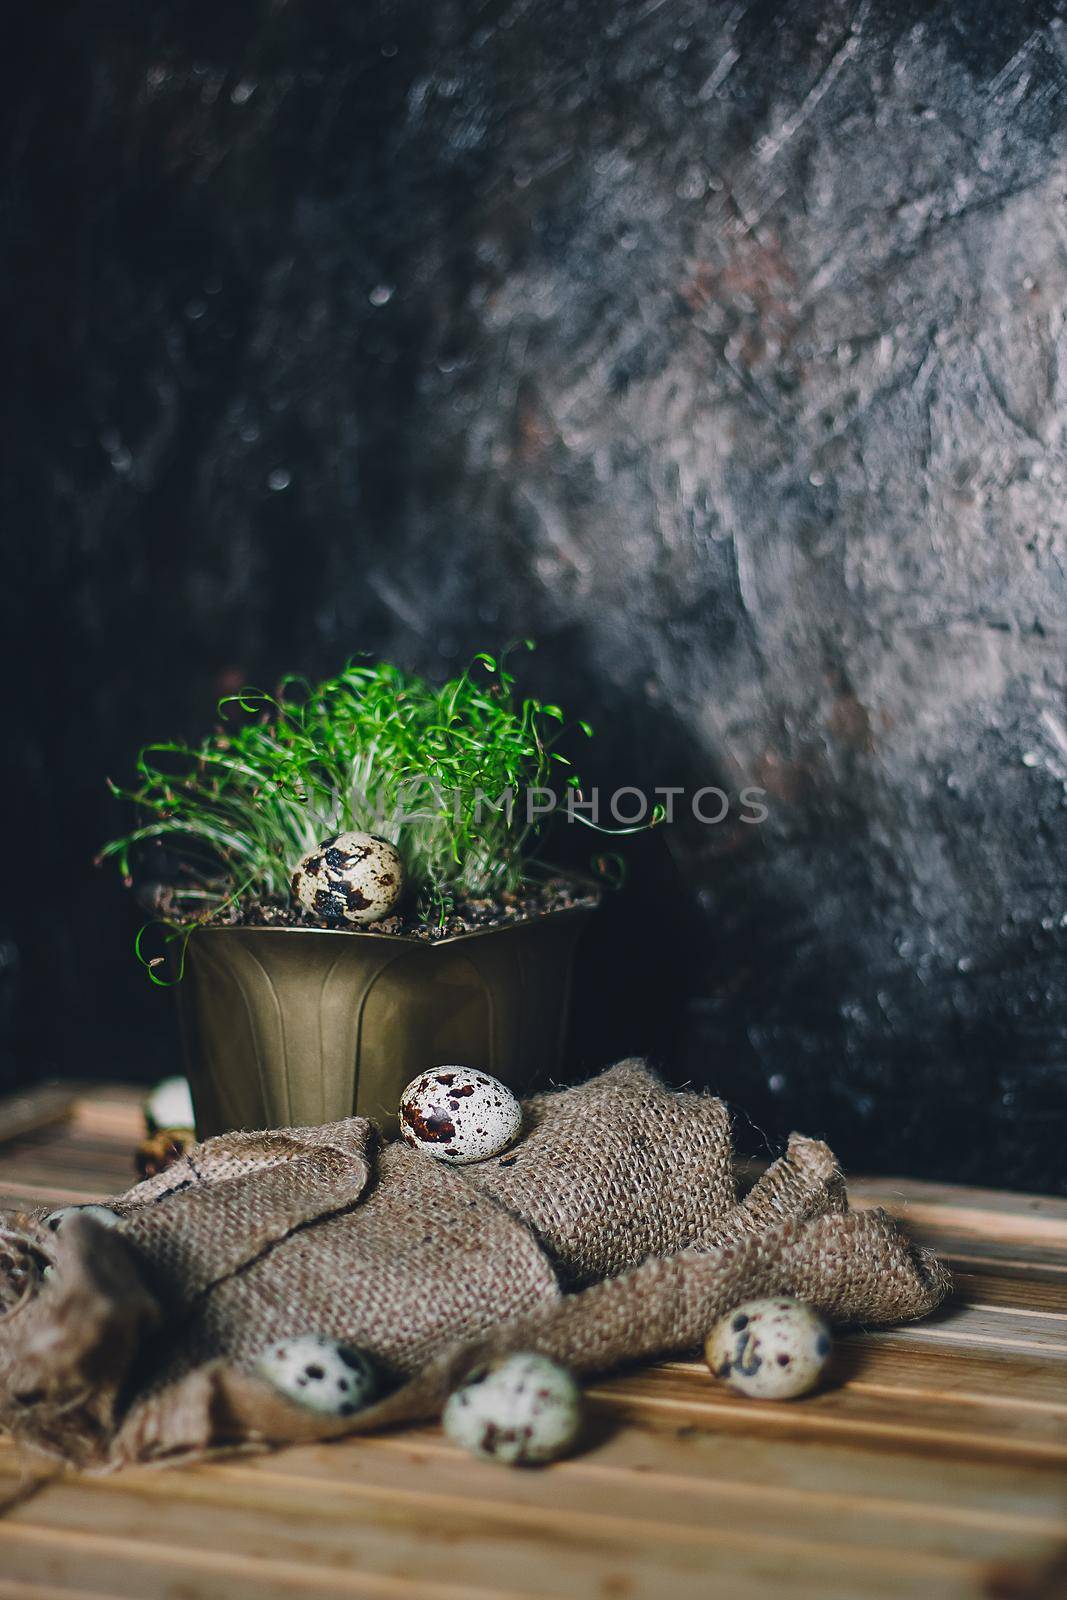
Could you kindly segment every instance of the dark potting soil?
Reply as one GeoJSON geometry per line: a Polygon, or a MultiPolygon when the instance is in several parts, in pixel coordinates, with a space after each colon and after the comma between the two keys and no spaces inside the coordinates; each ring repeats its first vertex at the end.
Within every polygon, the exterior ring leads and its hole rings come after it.
{"type": "MultiPolygon", "coordinates": [[[[343,932],[389,934],[433,941],[488,928],[507,925],[578,907],[593,908],[599,904],[602,892],[594,886],[563,878],[554,878],[542,884],[527,886],[518,892],[506,892],[498,898],[460,898],[455,901],[443,922],[424,920],[417,915],[413,907],[366,925],[343,924],[343,932]]],[[[231,908],[214,919],[216,925],[262,927],[336,929],[337,925],[328,923],[300,908],[283,901],[261,901],[231,908]]]]}

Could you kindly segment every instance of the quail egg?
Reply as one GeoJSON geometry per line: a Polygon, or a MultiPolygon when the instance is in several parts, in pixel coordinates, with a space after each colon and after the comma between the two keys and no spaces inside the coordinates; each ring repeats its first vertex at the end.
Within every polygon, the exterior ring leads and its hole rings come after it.
{"type": "Polygon", "coordinates": [[[705,1353],[710,1370],[736,1392],[758,1399],[784,1400],[805,1394],[817,1385],[827,1364],[832,1344],[829,1327],[821,1316],[804,1303],[784,1296],[756,1299],[738,1305],[716,1325],[706,1340],[705,1353]]]}
{"type": "Polygon", "coordinates": [[[323,1414],[342,1417],[355,1414],[375,1398],[378,1388],[377,1375],[369,1359],[361,1352],[325,1336],[309,1334],[271,1344],[261,1352],[255,1361],[255,1370],[291,1401],[323,1414]]]}
{"type": "Polygon", "coordinates": [[[87,1217],[107,1228],[117,1227],[123,1220],[118,1214],[109,1208],[96,1204],[86,1204],[59,1208],[44,1218],[44,1225],[54,1233],[59,1231],[75,1216],[87,1217]]]}
{"type": "Polygon", "coordinates": [[[185,1077],[175,1076],[164,1079],[155,1086],[146,1098],[144,1105],[145,1121],[149,1134],[162,1130],[195,1130],[195,1119],[189,1085],[185,1077]]]}
{"type": "Polygon", "coordinates": [[[389,841],[373,834],[349,831],[339,833],[321,842],[315,850],[303,858],[292,877],[291,890],[293,900],[329,926],[369,924],[385,916],[397,903],[403,888],[403,870],[399,853],[389,841]]]}
{"type": "Polygon", "coordinates": [[[582,1423],[582,1393],[572,1373],[549,1358],[535,1353],[512,1354],[474,1372],[450,1395],[443,1412],[444,1433],[456,1444],[481,1457],[513,1465],[538,1464],[557,1459],[573,1445],[582,1423]]]}
{"type": "Polygon", "coordinates": [[[439,1159],[457,1165],[480,1161],[501,1153],[515,1140],[521,1130],[522,1114],[518,1100],[503,1083],[486,1073],[460,1065],[441,1065],[412,1080],[402,1094],[398,1112],[401,1135],[406,1142],[439,1159]]]}

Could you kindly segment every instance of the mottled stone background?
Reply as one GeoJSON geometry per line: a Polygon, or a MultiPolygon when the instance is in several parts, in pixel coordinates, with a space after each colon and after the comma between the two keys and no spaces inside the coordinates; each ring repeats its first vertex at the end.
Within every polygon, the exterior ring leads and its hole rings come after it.
{"type": "Polygon", "coordinates": [[[601,731],[589,776],[604,783],[764,785],[771,813],[763,828],[674,826],[634,845],[631,885],[600,951],[587,951],[574,1052],[584,1066],[634,1044],[731,1098],[751,1150],[794,1126],[830,1137],[849,1164],[1036,1188],[1063,1187],[1067,1054],[1067,507],[1067,100],[1067,30],[1058,4],[666,0],[287,0],[253,4],[114,0],[24,8],[3,65],[4,482],[7,796],[0,1018],[8,1080],[47,1071],[154,1077],[177,1061],[169,1008],[131,961],[135,907],[90,857],[117,821],[102,784],[147,736],[201,730],[220,691],[292,668],[325,672],[362,647],[436,673],[520,633],[542,641],[527,680],[589,716],[601,731]]]}

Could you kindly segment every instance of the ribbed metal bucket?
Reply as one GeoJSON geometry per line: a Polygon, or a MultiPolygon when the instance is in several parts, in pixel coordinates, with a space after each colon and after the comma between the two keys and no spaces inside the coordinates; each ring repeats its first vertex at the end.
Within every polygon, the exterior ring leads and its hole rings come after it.
{"type": "Polygon", "coordinates": [[[413,938],[363,932],[248,927],[199,929],[189,941],[184,978],[176,987],[186,1060],[200,1138],[231,1129],[315,1125],[358,1114],[375,1118],[388,1134],[396,1132],[396,1108],[401,1090],[420,1071],[445,1061],[481,1067],[521,1092],[536,1075],[559,1068],[564,1046],[574,949],[593,909],[578,907],[531,920],[427,943],[413,938]]]}

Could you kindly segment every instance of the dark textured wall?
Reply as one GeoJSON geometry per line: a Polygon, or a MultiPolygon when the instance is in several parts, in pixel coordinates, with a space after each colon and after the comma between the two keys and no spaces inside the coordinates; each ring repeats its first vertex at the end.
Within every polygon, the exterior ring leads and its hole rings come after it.
{"type": "Polygon", "coordinates": [[[636,846],[633,887],[601,960],[589,953],[577,1055],[648,1043],[680,1074],[714,1084],[772,1138],[793,1124],[832,1137],[848,1162],[1027,1187],[1060,1187],[1067,1080],[1067,652],[1065,646],[1067,314],[1067,31],[1057,5],[610,0],[213,4],[114,3],[37,8],[2,69],[5,386],[7,727],[15,817],[3,912],[21,963],[19,1020],[7,1040],[20,1069],[150,1074],[173,1063],[169,1014],[129,961],[133,908],[88,862],[115,820],[101,786],[146,736],[200,730],[219,691],[293,667],[317,673],[362,647],[438,672],[517,633],[541,638],[533,680],[599,723],[602,782],[763,784],[772,812],[763,828],[677,826],[636,846]]]}

